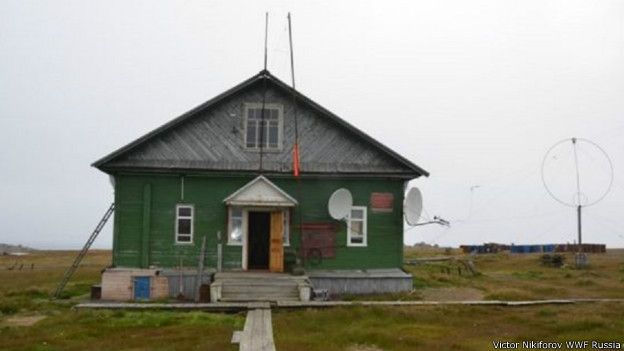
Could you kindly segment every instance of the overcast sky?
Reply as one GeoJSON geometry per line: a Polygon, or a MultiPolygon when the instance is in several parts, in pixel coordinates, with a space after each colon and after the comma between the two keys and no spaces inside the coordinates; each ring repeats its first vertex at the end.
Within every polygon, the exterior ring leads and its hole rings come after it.
{"type": "MultiPolygon", "coordinates": [[[[264,12],[270,12],[268,69],[285,81],[290,81],[286,14],[292,12],[298,90],[432,173],[411,183],[424,193],[426,215],[438,215],[451,220],[451,227],[423,226],[407,231],[406,243],[425,242],[449,245],[492,241],[517,244],[573,242],[576,237],[575,210],[551,199],[542,184],[541,163],[548,149],[559,140],[575,136],[595,141],[610,155],[614,168],[614,185],[604,200],[584,210],[584,241],[624,247],[624,23],[624,1],[500,1],[433,0],[396,2],[168,1],[0,1],[0,241],[42,248],[80,248],[114,197],[107,175],[90,167],[90,163],[262,70],[264,12]]],[[[608,164],[588,144],[580,145],[582,190],[589,197],[605,189],[609,177],[608,164]]],[[[563,145],[546,161],[562,184],[573,184],[574,171],[556,164],[573,154],[563,145]]],[[[94,246],[108,249],[112,243],[110,224],[94,246]]],[[[556,189],[571,200],[574,190],[556,189]]]]}

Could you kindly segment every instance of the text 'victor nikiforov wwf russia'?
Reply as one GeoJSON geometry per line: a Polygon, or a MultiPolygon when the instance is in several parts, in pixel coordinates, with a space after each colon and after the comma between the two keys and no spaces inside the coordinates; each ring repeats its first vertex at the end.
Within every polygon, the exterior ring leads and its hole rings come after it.
{"type": "Polygon", "coordinates": [[[495,349],[582,349],[595,350],[606,349],[610,350],[617,349],[622,349],[623,341],[612,341],[574,340],[561,342],[537,341],[523,341],[519,342],[499,341],[494,341],[492,342],[495,349]]]}

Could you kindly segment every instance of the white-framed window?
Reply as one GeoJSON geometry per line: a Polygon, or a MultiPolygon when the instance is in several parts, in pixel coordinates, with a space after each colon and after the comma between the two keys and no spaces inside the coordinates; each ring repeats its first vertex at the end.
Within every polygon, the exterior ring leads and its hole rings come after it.
{"type": "Polygon", "coordinates": [[[264,150],[280,150],[282,146],[283,124],[283,106],[276,104],[264,104],[264,113],[261,103],[246,103],[244,111],[244,125],[245,129],[244,138],[245,147],[248,149],[260,149],[261,144],[264,150]]]}
{"type": "Polygon", "coordinates": [[[347,246],[367,246],[367,207],[363,206],[353,206],[348,216],[347,227],[347,246]]]}
{"type": "Polygon", "coordinates": [[[177,204],[176,207],[175,236],[175,242],[179,244],[191,244],[193,241],[193,235],[194,225],[193,221],[194,213],[194,206],[187,204],[177,204]]]}
{"type": "Polygon", "coordinates": [[[289,223],[290,225],[290,214],[289,210],[284,210],[283,213],[283,246],[290,246],[290,228],[289,223]]]}
{"type": "Polygon", "coordinates": [[[229,211],[228,231],[228,245],[242,245],[243,239],[243,210],[239,207],[230,207],[228,211],[229,211]]]}

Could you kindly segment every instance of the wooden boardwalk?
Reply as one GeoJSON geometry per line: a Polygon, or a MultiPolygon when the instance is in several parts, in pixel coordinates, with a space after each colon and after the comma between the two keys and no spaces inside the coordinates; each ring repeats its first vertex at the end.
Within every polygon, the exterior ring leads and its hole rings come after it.
{"type": "Polygon", "coordinates": [[[222,311],[236,311],[256,309],[266,309],[271,308],[271,304],[268,302],[228,302],[206,303],[145,303],[123,302],[93,302],[89,303],[82,303],[75,306],[78,309],[124,309],[147,310],[196,310],[213,311],[217,312],[222,311]]]}
{"type": "Polygon", "coordinates": [[[270,309],[256,309],[248,311],[244,329],[243,331],[235,331],[232,337],[232,343],[239,343],[239,351],[276,351],[274,342],[270,309]]]}
{"type": "Polygon", "coordinates": [[[624,303],[624,299],[604,299],[581,298],[577,299],[562,299],[515,301],[483,300],[475,301],[356,301],[311,301],[307,302],[297,301],[257,302],[228,302],[206,303],[134,303],[102,302],[82,303],[75,306],[75,308],[82,309],[127,309],[150,310],[194,310],[217,311],[234,311],[279,308],[324,308],[344,306],[416,306],[439,305],[478,305],[515,306],[545,305],[564,304],[591,303],[624,303]]]}

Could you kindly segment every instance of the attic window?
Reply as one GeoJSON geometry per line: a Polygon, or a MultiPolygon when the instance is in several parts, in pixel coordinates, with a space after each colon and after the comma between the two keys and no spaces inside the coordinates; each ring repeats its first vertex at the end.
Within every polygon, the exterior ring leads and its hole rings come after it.
{"type": "Polygon", "coordinates": [[[266,150],[280,150],[282,145],[283,131],[283,109],[281,105],[273,104],[265,104],[263,109],[261,103],[247,103],[245,106],[245,126],[244,141],[246,149],[260,149],[261,147],[266,150]]]}

